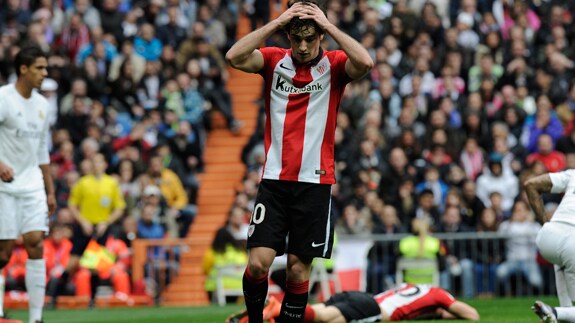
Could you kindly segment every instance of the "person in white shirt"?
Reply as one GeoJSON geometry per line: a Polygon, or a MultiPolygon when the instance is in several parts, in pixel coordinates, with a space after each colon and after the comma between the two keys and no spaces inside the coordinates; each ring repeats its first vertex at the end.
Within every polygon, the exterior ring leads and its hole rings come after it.
{"type": "MultiPolygon", "coordinates": [[[[46,265],[43,256],[43,240],[48,228],[48,215],[55,211],[56,201],[49,165],[48,140],[49,117],[48,113],[49,103],[37,90],[47,76],[47,55],[38,47],[28,47],[20,50],[15,59],[17,79],[16,83],[0,87],[0,270],[8,264],[16,238],[21,234],[29,258],[27,262],[25,283],[29,296],[29,323],[42,322],[42,311],[45,293],[46,265]]],[[[3,303],[3,291],[0,290],[0,302],[3,303]]],[[[4,314],[0,303],[0,318],[4,314]]],[[[4,284],[0,280],[0,289],[4,284]]]]}
{"type": "Polygon", "coordinates": [[[535,313],[540,317],[542,322],[552,323],[560,321],[565,322],[575,322],[575,307],[571,306],[575,298],[575,170],[568,170],[560,172],[543,174],[529,179],[523,184],[531,207],[540,222],[545,223],[537,235],[536,242],[541,254],[545,259],[554,264],[556,284],[560,307],[552,307],[540,301],[536,301],[532,308],[535,313]],[[542,193],[564,193],[562,200],[550,219],[546,215],[542,193]]]}

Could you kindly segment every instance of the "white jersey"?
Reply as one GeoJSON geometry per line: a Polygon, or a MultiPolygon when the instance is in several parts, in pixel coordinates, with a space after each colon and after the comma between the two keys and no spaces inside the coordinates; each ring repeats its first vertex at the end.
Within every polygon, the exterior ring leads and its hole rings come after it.
{"type": "Polygon", "coordinates": [[[48,115],[48,102],[39,92],[33,91],[31,97],[27,99],[20,95],[17,91],[14,84],[10,84],[0,87],[0,161],[12,168],[14,172],[14,179],[11,183],[0,182],[0,191],[15,194],[26,193],[44,189],[43,176],[39,165],[49,164],[48,137],[49,124],[48,115]]]}
{"type": "Polygon", "coordinates": [[[565,193],[551,220],[552,222],[557,221],[575,225],[575,170],[567,170],[562,172],[552,173],[549,174],[553,185],[550,193],[565,193]]]}

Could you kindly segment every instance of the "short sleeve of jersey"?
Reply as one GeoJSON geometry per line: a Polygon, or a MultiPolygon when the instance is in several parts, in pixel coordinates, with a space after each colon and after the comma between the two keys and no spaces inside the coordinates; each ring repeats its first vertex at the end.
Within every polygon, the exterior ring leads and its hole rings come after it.
{"type": "Polygon", "coordinates": [[[432,288],[430,292],[431,293],[433,293],[433,296],[439,306],[445,309],[449,308],[456,300],[455,299],[450,293],[440,288],[432,288]]]}
{"type": "Polygon", "coordinates": [[[348,59],[348,57],[343,50],[335,50],[328,53],[331,67],[335,79],[342,80],[346,84],[353,80],[347,74],[345,70],[345,65],[348,59]]]}
{"type": "Polygon", "coordinates": [[[114,187],[113,206],[114,209],[125,209],[126,205],[125,199],[124,199],[119,183],[115,180],[117,179],[112,178],[114,187]]]}
{"type": "Polygon", "coordinates": [[[264,66],[259,73],[263,75],[268,74],[269,69],[275,69],[276,63],[286,55],[287,51],[288,50],[276,47],[265,47],[259,49],[262,54],[264,61],[264,66]]]}
{"type": "Polygon", "coordinates": [[[69,206],[70,205],[79,206],[80,202],[81,202],[81,198],[83,191],[83,182],[81,178],[72,188],[70,194],[68,201],[69,206]]]}
{"type": "Polygon", "coordinates": [[[552,193],[561,193],[565,192],[566,189],[569,182],[570,176],[572,172],[566,171],[562,171],[564,172],[551,173],[549,174],[552,184],[551,194],[552,193]]]}

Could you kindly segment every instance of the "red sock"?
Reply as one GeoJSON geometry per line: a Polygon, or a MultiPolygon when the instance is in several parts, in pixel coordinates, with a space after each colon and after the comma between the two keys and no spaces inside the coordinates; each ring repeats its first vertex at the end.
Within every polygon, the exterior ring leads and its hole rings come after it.
{"type": "Polygon", "coordinates": [[[304,323],[313,323],[314,321],[315,316],[315,312],[311,305],[308,304],[305,309],[304,316],[304,323]]]}

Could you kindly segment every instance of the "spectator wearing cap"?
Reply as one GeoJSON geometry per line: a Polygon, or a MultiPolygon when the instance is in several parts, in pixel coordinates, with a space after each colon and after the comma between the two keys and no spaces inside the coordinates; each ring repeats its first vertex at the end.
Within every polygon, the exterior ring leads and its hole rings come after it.
{"type": "Polygon", "coordinates": [[[461,12],[457,17],[456,24],[456,28],[459,32],[457,40],[457,43],[461,46],[466,49],[471,50],[475,49],[479,44],[480,39],[476,32],[473,30],[474,24],[474,19],[472,14],[465,12],[461,12]]]}
{"type": "Polygon", "coordinates": [[[49,104],[48,114],[48,118],[50,126],[54,126],[56,124],[58,117],[58,92],[57,94],[58,87],[58,83],[53,79],[49,78],[45,78],[42,83],[40,90],[40,93],[48,100],[49,104]]]}
{"type": "Polygon", "coordinates": [[[477,182],[477,195],[487,207],[491,206],[490,195],[494,192],[500,193],[502,197],[502,207],[504,211],[509,211],[513,205],[515,199],[519,193],[519,187],[518,178],[511,172],[503,172],[503,156],[497,153],[493,153],[489,155],[488,163],[488,167],[481,176],[478,177],[477,182]]]}

